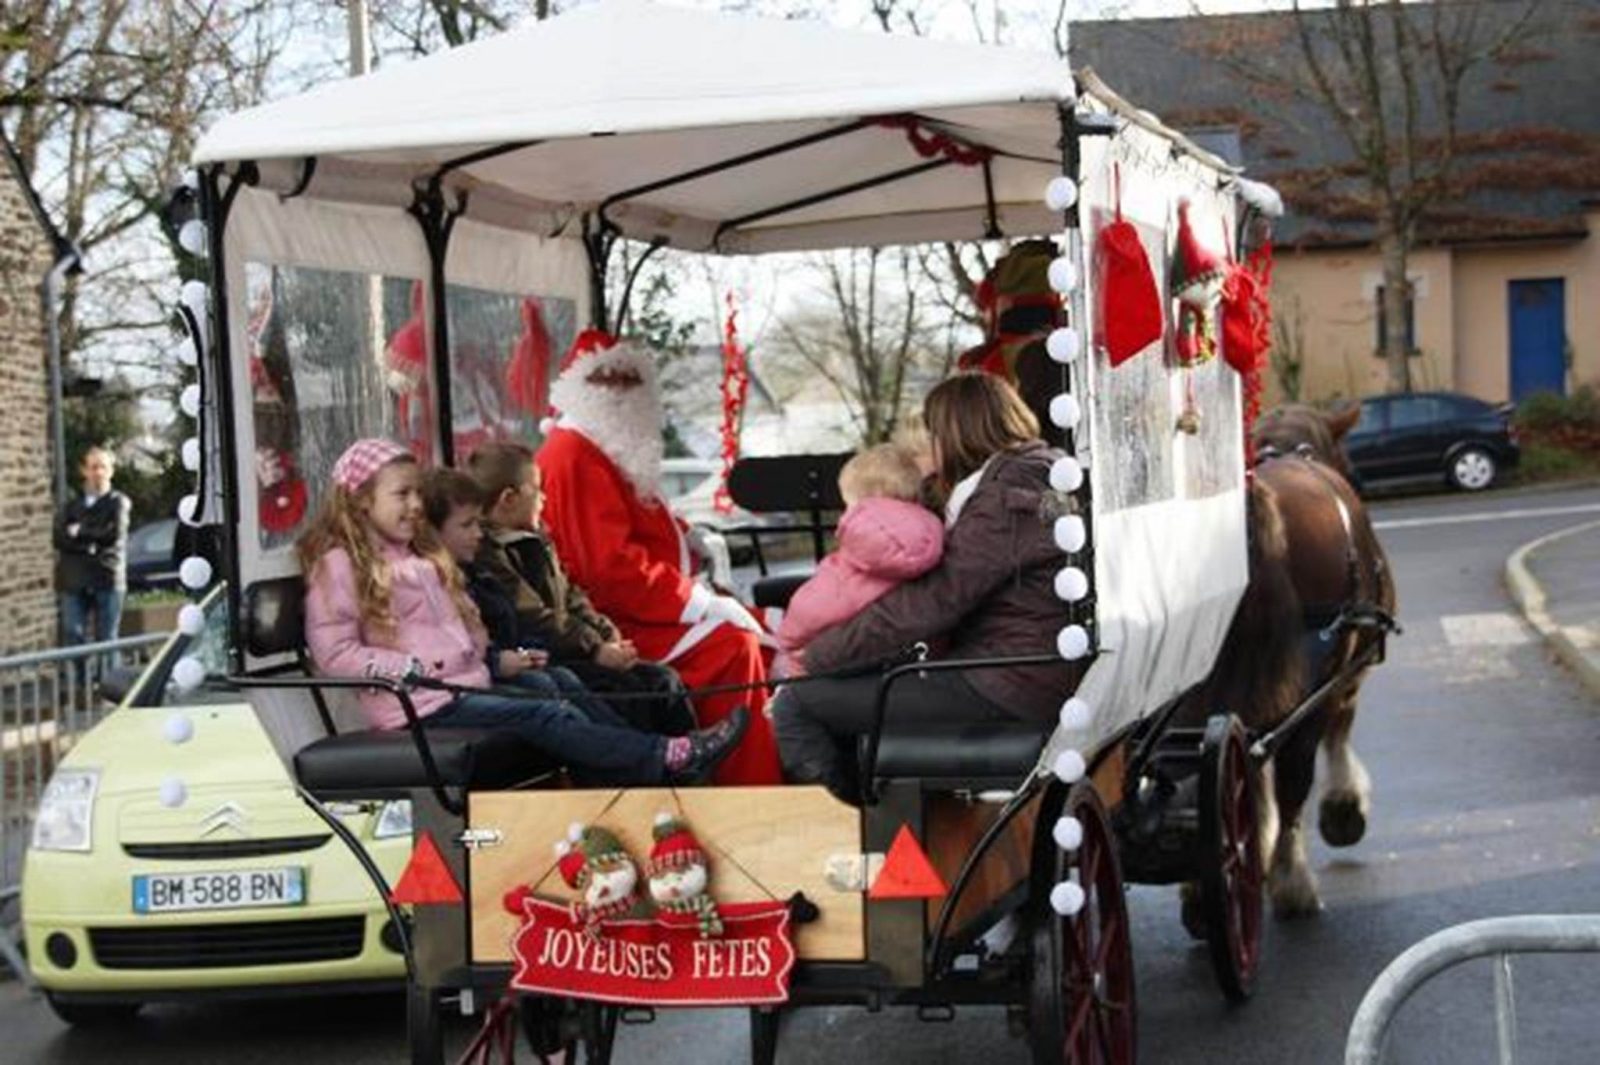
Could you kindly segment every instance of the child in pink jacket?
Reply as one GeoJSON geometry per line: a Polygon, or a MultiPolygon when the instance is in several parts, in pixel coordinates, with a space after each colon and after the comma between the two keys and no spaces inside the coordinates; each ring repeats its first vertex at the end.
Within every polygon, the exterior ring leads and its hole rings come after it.
{"type": "MultiPolygon", "coordinates": [[[[429,678],[457,688],[415,687],[410,697],[421,726],[512,730],[558,761],[598,782],[679,784],[698,781],[731,752],[749,722],[743,708],[711,728],[680,737],[663,737],[632,730],[619,718],[598,722],[565,699],[487,691],[491,679],[485,662],[486,634],[456,565],[424,521],[417,463],[407,450],[385,439],[364,439],[350,446],[335,464],[321,512],[298,546],[307,584],[305,611],[307,644],[318,672],[337,677],[429,678]]],[[[404,728],[408,722],[395,694],[376,688],[361,693],[361,705],[373,727],[382,729],[404,728]]]]}
{"type": "Polygon", "coordinates": [[[840,490],[847,508],[837,529],[837,549],[821,562],[814,576],[796,591],[783,616],[776,636],[782,653],[775,668],[781,676],[797,676],[805,673],[804,647],[821,632],[849,620],[895,586],[920,576],[935,567],[942,557],[944,528],[942,521],[920,502],[923,472],[912,449],[900,444],[882,444],[863,451],[846,463],[839,475],[840,490]]]}

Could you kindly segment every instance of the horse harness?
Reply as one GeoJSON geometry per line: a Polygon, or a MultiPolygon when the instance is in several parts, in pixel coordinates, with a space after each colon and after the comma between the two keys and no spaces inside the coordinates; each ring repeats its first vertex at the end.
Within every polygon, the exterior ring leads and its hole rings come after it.
{"type": "Polygon", "coordinates": [[[1308,629],[1316,630],[1318,638],[1326,644],[1345,628],[1377,630],[1385,634],[1400,632],[1400,627],[1393,615],[1373,598],[1361,598],[1362,591],[1370,588],[1375,597],[1387,575],[1382,553],[1372,553],[1368,558],[1369,565],[1364,567],[1350,509],[1334,479],[1336,474],[1317,456],[1311,444],[1301,443],[1288,455],[1269,445],[1263,446],[1257,453],[1255,466],[1259,466],[1271,459],[1299,458],[1320,481],[1333,501],[1344,536],[1347,597],[1339,603],[1303,604],[1303,616],[1308,629]]]}

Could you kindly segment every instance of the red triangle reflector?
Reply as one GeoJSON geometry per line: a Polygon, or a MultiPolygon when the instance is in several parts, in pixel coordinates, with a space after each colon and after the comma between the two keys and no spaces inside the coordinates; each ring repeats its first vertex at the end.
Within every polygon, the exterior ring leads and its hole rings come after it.
{"type": "Polygon", "coordinates": [[[391,901],[398,904],[461,904],[463,895],[431,835],[423,832],[416,844],[404,872],[391,892],[391,901]]]}
{"type": "Polygon", "coordinates": [[[906,824],[902,825],[891,845],[881,870],[867,893],[870,899],[916,898],[934,898],[944,896],[949,890],[906,824]]]}

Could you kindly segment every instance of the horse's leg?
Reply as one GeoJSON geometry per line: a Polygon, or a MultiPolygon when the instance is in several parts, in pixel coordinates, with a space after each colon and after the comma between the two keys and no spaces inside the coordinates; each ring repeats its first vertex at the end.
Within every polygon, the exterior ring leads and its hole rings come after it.
{"type": "Polygon", "coordinates": [[[1301,724],[1275,756],[1273,775],[1280,827],[1272,853],[1268,881],[1275,914],[1282,919],[1316,915],[1322,908],[1315,878],[1309,866],[1301,814],[1313,783],[1322,716],[1316,714],[1301,724]]]}
{"type": "Polygon", "coordinates": [[[1371,779],[1349,740],[1355,717],[1359,680],[1329,708],[1329,718],[1323,745],[1327,768],[1326,786],[1320,803],[1319,826],[1321,835],[1329,845],[1337,847],[1351,846],[1360,841],[1365,833],[1370,805],[1371,779]]]}

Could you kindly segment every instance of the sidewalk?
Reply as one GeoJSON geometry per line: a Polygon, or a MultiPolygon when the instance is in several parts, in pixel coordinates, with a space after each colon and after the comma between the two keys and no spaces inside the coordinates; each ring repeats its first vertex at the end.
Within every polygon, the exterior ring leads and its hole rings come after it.
{"type": "Polygon", "coordinates": [[[1513,599],[1559,657],[1596,698],[1600,700],[1600,522],[1589,522],[1533,541],[1512,554],[1506,563],[1506,579],[1513,599]]]}

